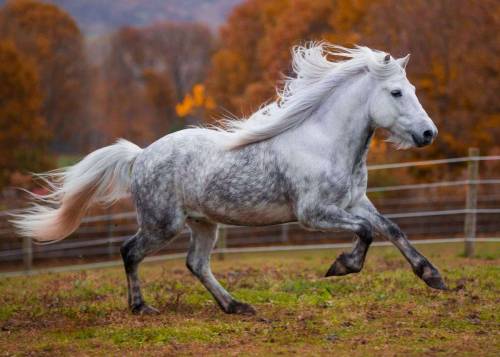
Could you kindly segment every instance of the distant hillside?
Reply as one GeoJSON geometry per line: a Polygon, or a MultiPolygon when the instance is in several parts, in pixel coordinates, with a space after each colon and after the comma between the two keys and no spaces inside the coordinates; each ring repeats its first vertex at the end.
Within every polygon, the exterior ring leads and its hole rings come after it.
{"type": "MultiPolygon", "coordinates": [[[[44,0],[48,2],[55,3],[70,13],[77,21],[83,32],[88,36],[99,35],[116,29],[123,26],[138,26],[150,24],[159,21],[195,21],[202,22],[215,29],[225,21],[226,17],[233,7],[244,0],[125,0],[115,1],[93,0],[44,0]]],[[[4,4],[5,0],[0,0],[0,4],[4,4]]]]}

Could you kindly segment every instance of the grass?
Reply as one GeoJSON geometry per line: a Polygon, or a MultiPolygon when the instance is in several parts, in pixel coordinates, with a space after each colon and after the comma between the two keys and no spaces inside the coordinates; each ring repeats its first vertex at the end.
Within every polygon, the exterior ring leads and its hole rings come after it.
{"type": "Polygon", "coordinates": [[[399,253],[392,247],[371,249],[364,271],[357,275],[326,279],[321,277],[339,251],[318,251],[231,255],[222,261],[214,259],[213,266],[216,275],[236,298],[253,304],[259,312],[256,316],[234,316],[221,313],[207,292],[188,272],[181,260],[143,265],[141,272],[146,299],[163,312],[157,316],[134,316],[128,313],[125,300],[126,286],[122,269],[111,269],[0,279],[0,355],[72,356],[87,355],[284,355],[389,356],[497,356],[500,352],[500,266],[500,243],[480,243],[476,259],[463,258],[461,245],[427,245],[420,249],[438,266],[453,291],[443,292],[431,290],[415,277],[399,253]]]}

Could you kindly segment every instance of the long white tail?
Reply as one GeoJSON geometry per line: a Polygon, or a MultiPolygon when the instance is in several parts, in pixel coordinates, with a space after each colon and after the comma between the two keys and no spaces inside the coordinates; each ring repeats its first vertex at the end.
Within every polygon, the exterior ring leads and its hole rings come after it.
{"type": "Polygon", "coordinates": [[[74,166],[38,175],[48,186],[51,192],[47,195],[39,195],[33,194],[33,205],[20,213],[14,214],[11,221],[20,235],[32,238],[41,243],[52,243],[64,239],[77,229],[85,212],[94,203],[110,205],[127,194],[130,187],[130,174],[134,161],[142,149],[133,143],[120,139],[115,144],[97,150],[91,153],[74,166]]]}

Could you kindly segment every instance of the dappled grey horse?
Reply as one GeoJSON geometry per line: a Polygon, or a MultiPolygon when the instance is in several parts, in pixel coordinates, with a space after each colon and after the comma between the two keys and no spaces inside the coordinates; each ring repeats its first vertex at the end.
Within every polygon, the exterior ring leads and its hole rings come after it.
{"type": "Polygon", "coordinates": [[[375,230],[384,235],[401,251],[417,276],[432,288],[447,289],[436,268],[412,246],[397,225],[379,213],[366,196],[367,180],[366,156],[374,130],[381,126],[391,134],[388,139],[399,148],[420,147],[430,144],[437,134],[437,129],[416,98],[414,86],[406,78],[405,69],[409,56],[395,60],[388,54],[363,47],[349,49],[322,44],[311,44],[305,47],[296,47],[293,52],[294,77],[288,79],[276,102],[266,105],[245,120],[227,120],[222,128],[192,128],[169,134],[144,149],[124,140],[91,153],[75,166],[43,175],[52,189],[52,194],[34,197],[40,202],[12,219],[20,233],[42,242],[54,242],[65,238],[77,228],[83,215],[92,203],[111,204],[130,191],[137,210],[139,231],[121,247],[129,288],[128,301],[133,313],[152,313],[157,311],[145,303],[141,293],[138,276],[138,265],[144,258],[172,241],[187,224],[192,233],[186,265],[213,296],[224,312],[246,314],[255,312],[251,306],[235,300],[214,277],[210,268],[210,254],[215,244],[217,223],[251,226],[269,225],[296,221],[306,228],[319,231],[348,230],[357,234],[353,250],[338,257],[327,272],[326,276],[338,276],[361,271],[375,230]]]}

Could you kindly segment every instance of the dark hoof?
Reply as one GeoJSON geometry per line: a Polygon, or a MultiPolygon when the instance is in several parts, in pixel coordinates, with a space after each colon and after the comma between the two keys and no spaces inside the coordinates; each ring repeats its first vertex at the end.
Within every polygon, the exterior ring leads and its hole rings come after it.
{"type": "Polygon", "coordinates": [[[416,273],[429,287],[440,290],[448,290],[448,288],[440,275],[439,271],[428,262],[423,263],[417,270],[416,268],[416,273]]]}
{"type": "Polygon", "coordinates": [[[440,290],[449,290],[448,288],[441,277],[439,276],[435,277],[430,277],[422,280],[424,280],[424,281],[429,287],[440,290]]]}
{"type": "Polygon", "coordinates": [[[342,253],[335,261],[329,269],[326,274],[325,277],[334,276],[341,276],[353,273],[357,273],[361,270],[357,268],[352,266],[349,261],[350,259],[348,255],[344,253],[342,253]]]}
{"type": "Polygon", "coordinates": [[[225,312],[229,314],[251,315],[255,315],[256,311],[251,305],[233,300],[229,305],[226,311],[225,309],[225,312]]]}
{"type": "Polygon", "coordinates": [[[131,308],[131,312],[136,315],[157,315],[161,312],[155,308],[145,304],[139,304],[141,305],[132,306],[131,308]]]}

